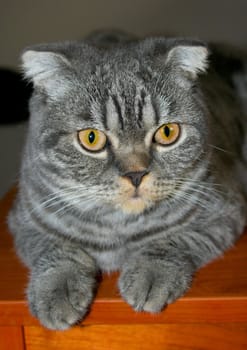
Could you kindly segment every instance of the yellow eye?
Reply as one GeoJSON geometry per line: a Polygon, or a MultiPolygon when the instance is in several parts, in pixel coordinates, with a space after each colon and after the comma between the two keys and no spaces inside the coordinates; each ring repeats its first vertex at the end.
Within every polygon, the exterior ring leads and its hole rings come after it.
{"type": "Polygon", "coordinates": [[[101,151],[104,147],[106,143],[107,139],[105,134],[102,132],[96,129],[88,129],[84,130],[80,130],[78,133],[78,139],[81,145],[87,150],[93,152],[101,151]]]}
{"type": "Polygon", "coordinates": [[[161,126],[156,132],[154,136],[154,141],[159,144],[164,145],[170,145],[174,143],[178,140],[180,133],[180,128],[179,124],[175,123],[169,123],[161,126]]]}

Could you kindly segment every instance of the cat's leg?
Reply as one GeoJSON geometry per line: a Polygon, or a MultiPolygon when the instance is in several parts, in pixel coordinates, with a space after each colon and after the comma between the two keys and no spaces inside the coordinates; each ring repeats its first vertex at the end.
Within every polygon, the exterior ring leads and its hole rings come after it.
{"type": "Polygon", "coordinates": [[[234,216],[234,212],[231,216],[215,219],[203,227],[196,228],[196,223],[193,227],[181,228],[180,232],[172,232],[168,236],[149,242],[138,251],[131,255],[124,265],[119,280],[119,288],[122,296],[135,310],[155,313],[161,311],[164,306],[174,301],[185,293],[190,286],[195,271],[205,264],[221,254],[224,250],[231,246],[238,235],[242,232],[244,225],[244,216],[238,215],[234,216]]]}
{"type": "Polygon", "coordinates": [[[88,311],[94,296],[96,285],[96,279],[97,269],[94,260],[71,242],[65,241],[61,244],[55,243],[46,239],[42,242],[37,241],[36,244],[41,248],[36,256],[32,252],[32,266],[28,265],[31,269],[30,279],[27,291],[28,300],[31,311],[40,321],[46,328],[62,330],[66,329],[83,318],[88,311]]]}

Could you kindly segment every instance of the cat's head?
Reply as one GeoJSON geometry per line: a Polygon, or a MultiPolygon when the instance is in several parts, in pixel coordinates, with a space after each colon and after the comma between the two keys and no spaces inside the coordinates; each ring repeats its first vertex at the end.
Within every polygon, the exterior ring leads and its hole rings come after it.
{"type": "Polygon", "coordinates": [[[208,51],[204,44],[183,40],[169,40],[158,38],[128,44],[109,50],[98,49],[84,42],[45,45],[37,46],[26,50],[22,57],[25,76],[33,82],[35,92],[30,103],[31,115],[31,123],[29,140],[33,154],[39,162],[36,171],[43,167],[52,181],[48,184],[55,193],[61,187],[64,194],[64,201],[71,201],[73,205],[91,209],[105,205],[114,210],[119,210],[129,214],[139,214],[172,197],[185,178],[191,177],[193,172],[199,171],[199,161],[204,157],[207,134],[206,111],[198,84],[198,73],[206,71],[208,51]]]}

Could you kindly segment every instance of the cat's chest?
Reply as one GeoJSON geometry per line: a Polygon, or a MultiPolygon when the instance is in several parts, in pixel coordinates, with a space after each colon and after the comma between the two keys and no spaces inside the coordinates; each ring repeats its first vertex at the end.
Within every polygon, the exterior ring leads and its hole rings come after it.
{"type": "MultiPolygon", "coordinates": [[[[142,234],[145,230],[144,226],[137,223],[130,225],[112,224],[114,225],[97,225],[95,224],[92,226],[85,223],[81,229],[81,237],[82,241],[86,242],[85,249],[88,253],[88,254],[94,258],[97,264],[102,271],[109,272],[115,271],[121,269],[128,256],[132,254],[133,250],[137,249],[140,244],[139,239],[135,239],[136,235],[142,237],[142,234]]],[[[141,243],[142,239],[140,239],[141,243]]]]}
{"type": "MultiPolygon", "coordinates": [[[[151,241],[162,238],[171,231],[170,230],[169,226],[165,224],[169,220],[169,215],[164,216],[162,211],[159,216],[157,213],[136,217],[135,220],[127,221],[123,222],[120,218],[113,215],[104,218],[104,220],[87,220],[78,222],[78,226],[74,226],[74,234],[79,238],[82,243],[82,248],[87,251],[89,255],[93,257],[101,270],[108,272],[120,270],[127,259],[141,247],[151,241]]],[[[70,231],[72,227],[70,224],[70,231]]]]}
{"type": "Polygon", "coordinates": [[[100,251],[90,251],[89,253],[95,260],[101,271],[106,272],[111,272],[116,271],[121,269],[127,257],[127,253],[126,249],[124,247],[114,250],[107,250],[99,252],[100,251]]]}

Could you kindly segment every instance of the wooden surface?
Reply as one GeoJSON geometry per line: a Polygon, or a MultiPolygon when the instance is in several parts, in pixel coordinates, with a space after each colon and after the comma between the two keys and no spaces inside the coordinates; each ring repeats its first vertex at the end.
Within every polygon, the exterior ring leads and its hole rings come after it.
{"type": "Polygon", "coordinates": [[[3,350],[19,350],[24,349],[23,331],[21,327],[0,327],[0,349],[3,350]]]}
{"type": "Polygon", "coordinates": [[[52,332],[40,327],[39,322],[30,315],[25,298],[28,271],[20,262],[15,253],[11,236],[8,231],[6,223],[7,213],[15,195],[15,191],[11,191],[0,203],[0,345],[0,349],[22,349],[21,343],[25,342],[25,350],[54,349],[125,349],[179,349],[221,349],[230,349],[234,350],[247,349],[247,233],[243,235],[233,248],[222,257],[200,270],[197,274],[190,290],[186,295],[157,315],[152,315],[145,313],[136,313],[122,299],[117,290],[117,280],[118,274],[103,276],[96,299],[89,314],[82,324],[66,332],[52,332]]]}
{"type": "Polygon", "coordinates": [[[38,327],[27,327],[26,332],[26,350],[43,350],[49,348],[49,350],[76,350],[81,349],[96,350],[100,350],[104,349],[111,350],[123,349],[128,350],[155,350],[159,349],[166,350],[193,350],[191,349],[202,350],[214,349],[221,350],[247,350],[247,324],[243,328],[238,325],[220,324],[207,324],[203,325],[195,324],[166,324],[144,325],[95,325],[89,326],[84,329],[78,328],[63,333],[59,332],[50,332],[38,327]]]}

